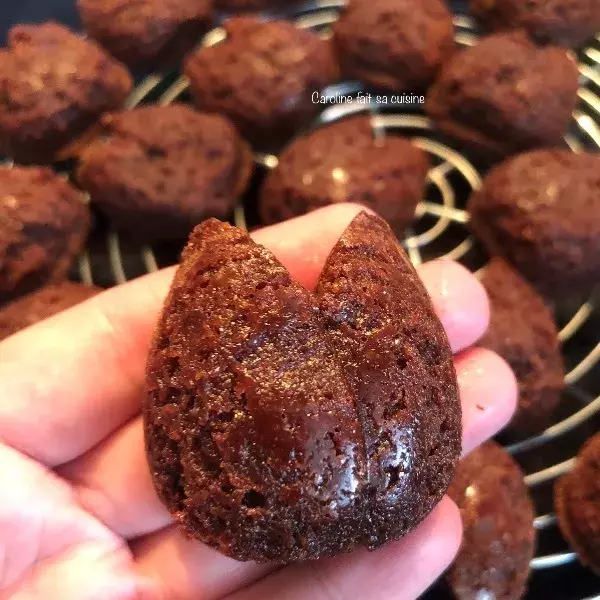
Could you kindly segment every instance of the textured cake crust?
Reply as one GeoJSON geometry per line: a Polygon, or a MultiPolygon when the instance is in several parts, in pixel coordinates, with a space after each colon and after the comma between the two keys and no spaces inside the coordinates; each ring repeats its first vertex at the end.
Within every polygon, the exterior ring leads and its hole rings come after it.
{"type": "Polygon", "coordinates": [[[338,54],[342,75],[347,79],[360,80],[372,86],[410,93],[424,90],[432,81],[442,64],[454,51],[454,30],[452,15],[442,0],[421,0],[416,3],[412,0],[373,0],[368,2],[352,0],[333,27],[335,44],[338,54]]]}
{"type": "Polygon", "coordinates": [[[508,453],[495,443],[487,442],[460,462],[448,492],[459,507],[463,521],[464,532],[462,545],[458,555],[447,574],[447,579],[455,597],[459,600],[477,600],[484,597],[499,600],[517,600],[523,597],[529,572],[529,564],[535,552],[534,508],[520,468],[508,453]]]}
{"type": "Polygon", "coordinates": [[[385,222],[363,213],[354,220],[330,255],[314,295],[298,285],[270,252],[254,243],[245,232],[211,219],[196,228],[185,251],[154,338],[147,367],[147,395],[144,407],[146,445],[151,472],[159,496],[188,534],[239,560],[287,562],[347,552],[359,545],[373,548],[405,534],[424,518],[446,491],[460,453],[461,417],[455,373],[448,341],[421,282],[385,222]]]}
{"type": "Polygon", "coordinates": [[[581,563],[593,570],[596,574],[600,575],[600,432],[589,439],[580,451],[578,455],[575,467],[568,473],[558,480],[555,486],[555,508],[561,532],[578,554],[581,563]]]}
{"type": "Polygon", "coordinates": [[[507,428],[509,432],[518,434],[539,432],[550,425],[554,410],[560,401],[564,382],[564,368],[558,340],[558,332],[551,312],[537,292],[510,266],[501,258],[494,258],[485,269],[482,281],[490,298],[491,312],[490,325],[480,344],[496,352],[508,362],[516,376],[519,388],[518,410],[507,428]]]}
{"type": "Polygon", "coordinates": [[[492,32],[511,29],[524,29],[539,42],[548,43],[575,48],[581,45],[600,29],[600,3],[596,0],[546,0],[534,2],[519,0],[470,0],[470,11],[484,27],[492,32]]]}
{"type": "Polygon", "coordinates": [[[278,165],[267,177],[259,196],[259,210],[262,222],[268,224],[284,220],[335,203],[348,201],[361,203],[373,209],[386,220],[399,236],[413,218],[416,206],[423,196],[429,162],[426,154],[407,140],[396,136],[389,136],[375,140],[369,116],[359,116],[323,127],[294,141],[281,155],[278,165]]]}
{"type": "Polygon", "coordinates": [[[102,121],[105,135],[83,153],[77,175],[80,184],[91,193],[93,201],[118,225],[138,235],[150,238],[170,238],[187,236],[195,225],[210,216],[227,218],[247,184],[252,170],[252,158],[247,144],[240,138],[232,124],[225,117],[199,113],[183,105],[173,105],[168,107],[145,107],[106,116],[102,121]]]}
{"type": "Polygon", "coordinates": [[[565,49],[554,47],[538,48],[522,30],[489,36],[470,48],[459,52],[443,67],[437,79],[429,91],[425,108],[440,130],[468,145],[485,152],[492,159],[540,146],[562,146],[562,140],[577,102],[578,72],[575,62],[570,59],[565,49]]]}
{"type": "Polygon", "coordinates": [[[50,22],[37,25],[19,25],[12,28],[8,36],[8,47],[0,51],[0,152],[22,163],[40,163],[53,161],[58,151],[91,126],[104,111],[113,110],[121,105],[131,90],[132,81],[126,69],[92,41],[84,39],[59,24],[50,22]]]}
{"type": "Polygon", "coordinates": [[[67,281],[46,286],[37,291],[30,294],[5,306],[0,309],[0,341],[21,330],[71,307],[101,292],[101,288],[67,281]]]}
{"type": "Polygon", "coordinates": [[[201,36],[208,28],[212,20],[212,0],[78,0],[77,4],[80,16],[88,33],[102,44],[112,55],[131,67],[148,67],[152,68],[178,60],[198,43],[201,36]]]}
{"type": "Polygon", "coordinates": [[[64,278],[73,261],[85,242],[90,226],[89,208],[84,204],[82,194],[48,168],[15,167],[11,168],[0,168],[0,301],[5,301],[29,292],[46,283],[64,278]]]}
{"type": "Polygon", "coordinates": [[[600,227],[598,193],[600,186],[600,156],[582,153],[578,154],[565,151],[541,150],[520,155],[492,169],[486,177],[482,187],[469,201],[470,225],[491,254],[502,255],[510,262],[543,294],[549,297],[588,292],[600,279],[600,227]]]}
{"type": "Polygon", "coordinates": [[[335,80],[337,73],[331,43],[320,39],[314,32],[300,29],[291,22],[283,21],[264,22],[252,17],[229,18],[223,26],[227,33],[227,39],[211,47],[201,48],[186,61],[185,71],[189,78],[193,97],[198,107],[209,112],[220,112],[230,117],[242,134],[259,147],[282,143],[311,121],[319,111],[319,105],[312,101],[312,94],[320,91],[335,80]]]}

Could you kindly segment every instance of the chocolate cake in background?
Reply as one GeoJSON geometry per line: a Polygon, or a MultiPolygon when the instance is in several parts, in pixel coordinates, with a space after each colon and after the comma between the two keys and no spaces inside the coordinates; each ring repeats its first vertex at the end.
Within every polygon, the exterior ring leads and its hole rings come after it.
{"type": "Polygon", "coordinates": [[[144,68],[152,70],[158,67],[174,63],[197,44],[203,33],[208,30],[212,22],[212,0],[77,0],[78,9],[86,31],[89,35],[100,43],[114,56],[132,68],[144,68]]]}
{"type": "Polygon", "coordinates": [[[282,152],[277,167],[269,173],[259,193],[259,211],[263,224],[275,223],[337,202],[358,202],[374,210],[390,224],[397,235],[401,235],[404,229],[413,219],[417,204],[422,199],[429,162],[427,155],[408,140],[397,136],[385,136],[376,140],[369,116],[359,116],[321,127],[304,136],[297,138],[282,152]]]}
{"type": "Polygon", "coordinates": [[[525,150],[541,146],[561,146],[577,100],[578,82],[577,66],[565,49],[551,46],[541,48],[535,45],[522,30],[496,34],[482,39],[473,46],[458,52],[444,66],[428,93],[426,101],[426,111],[439,129],[475,152],[483,152],[491,159],[498,159],[525,150]]]}
{"type": "Polygon", "coordinates": [[[12,28],[8,36],[8,46],[0,51],[0,154],[25,164],[54,162],[60,150],[92,126],[104,111],[113,110],[121,106],[132,88],[132,80],[126,68],[110,56],[93,41],[85,39],[54,21],[40,24],[18,25],[12,28]]]}
{"type": "Polygon", "coordinates": [[[557,328],[550,310],[535,290],[505,261],[496,257],[485,268],[482,279],[490,300],[490,323],[486,333],[479,343],[497,353],[506,360],[516,375],[519,388],[518,408],[506,431],[522,437],[540,432],[551,424],[554,411],[561,399],[561,394],[564,387],[564,369],[557,328]]]}
{"type": "Polygon", "coordinates": [[[343,77],[350,80],[359,80],[371,86],[397,91],[418,92],[426,89],[441,67],[453,52],[455,47],[452,15],[442,0],[421,0],[416,3],[411,0],[351,0],[333,26],[333,40],[336,47],[343,77]]]}
{"type": "Polygon", "coordinates": [[[10,303],[0,308],[0,340],[4,339],[31,325],[46,319],[88,299],[101,292],[101,288],[67,281],[46,285],[36,291],[10,303]]]}
{"type": "Polygon", "coordinates": [[[41,286],[64,278],[75,258],[84,245],[90,226],[89,208],[84,204],[83,194],[70,185],[66,180],[45,167],[0,167],[0,303],[32,291],[41,286]]]}
{"type": "Polygon", "coordinates": [[[486,176],[482,186],[469,200],[470,226],[491,255],[502,255],[543,294],[550,298],[589,293],[600,280],[600,203],[598,193],[600,186],[600,155],[556,150],[539,150],[528,153],[524,153],[494,167],[486,176]]]}
{"type": "Polygon", "coordinates": [[[338,69],[331,42],[319,38],[315,32],[300,29],[288,21],[280,20],[265,22],[253,17],[237,17],[226,20],[223,24],[227,38],[213,46],[200,48],[188,58],[185,64],[185,73],[189,78],[193,99],[200,110],[223,113],[232,120],[242,135],[259,148],[281,144],[310,123],[320,110],[319,104],[313,102],[313,93],[318,92],[337,79],[338,69]]]}
{"type": "Polygon", "coordinates": [[[486,30],[499,31],[513,29],[525,29],[537,42],[554,44],[576,49],[592,37],[600,28],[600,2],[596,0],[537,0],[533,1],[519,0],[470,0],[470,12],[486,30]]]}
{"type": "Polygon", "coordinates": [[[464,529],[462,546],[446,577],[454,596],[458,600],[480,600],[484,598],[493,598],[499,600],[518,600],[523,597],[535,549],[534,506],[519,466],[505,450],[493,442],[487,442],[460,461],[448,493],[460,508],[464,529]]]}
{"type": "Polygon", "coordinates": [[[227,118],[216,114],[199,113],[187,106],[175,104],[167,107],[147,106],[105,116],[102,121],[103,135],[83,152],[76,174],[77,180],[91,194],[92,202],[110,217],[111,221],[138,239],[185,239],[196,224],[211,216],[227,218],[247,185],[253,166],[250,149],[227,118]]]}
{"type": "Polygon", "coordinates": [[[555,485],[555,508],[560,528],[563,534],[578,554],[580,562],[600,576],[600,432],[585,443],[576,458],[576,463],[570,472],[560,478],[555,485]]]}

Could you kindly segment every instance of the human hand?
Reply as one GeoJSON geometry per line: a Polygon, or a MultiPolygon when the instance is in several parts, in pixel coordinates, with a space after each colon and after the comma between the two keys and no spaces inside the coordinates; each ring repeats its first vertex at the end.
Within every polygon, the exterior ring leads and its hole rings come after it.
{"type": "MultiPolygon", "coordinates": [[[[265,598],[327,600],[350,597],[387,600],[415,599],[450,563],[460,544],[460,518],[456,507],[446,496],[423,523],[405,538],[371,553],[362,551],[330,559],[278,567],[237,562],[180,533],[154,492],[145,456],[140,411],[144,388],[144,369],[151,335],[174,272],[171,268],[110,290],[0,343],[0,557],[0,600],[163,600],[212,599],[252,600],[265,598]]],[[[434,261],[419,269],[454,351],[463,412],[463,448],[466,453],[498,431],[509,419],[516,404],[516,386],[511,371],[499,357],[484,349],[466,349],[478,339],[487,327],[488,307],[484,290],[464,268],[447,261],[434,261]]],[[[360,207],[340,204],[254,233],[254,239],[268,247],[302,285],[313,288],[326,257],[360,207]]]]}

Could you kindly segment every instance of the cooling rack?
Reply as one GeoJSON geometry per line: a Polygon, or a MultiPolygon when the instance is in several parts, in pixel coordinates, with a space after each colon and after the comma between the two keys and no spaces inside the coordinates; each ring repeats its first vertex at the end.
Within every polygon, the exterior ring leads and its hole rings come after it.
{"type": "MultiPolygon", "coordinates": [[[[584,440],[600,427],[600,300],[597,294],[587,298],[575,298],[554,307],[560,327],[560,339],[567,369],[565,397],[555,423],[540,434],[504,445],[523,467],[538,510],[534,525],[538,532],[538,553],[531,563],[530,598],[556,598],[557,589],[565,589],[561,599],[600,600],[600,582],[578,565],[576,557],[559,535],[552,509],[552,482],[571,468],[576,451],[584,440]]],[[[360,111],[370,112],[374,136],[404,135],[429,154],[431,161],[425,197],[418,205],[415,221],[400,240],[415,265],[439,257],[455,259],[476,273],[486,262],[486,254],[467,229],[468,217],[465,206],[469,194],[480,186],[486,166],[478,163],[476,158],[462,153],[434,129],[418,104],[389,107],[373,104],[337,104],[326,107],[312,125],[316,127],[360,111]]],[[[108,287],[175,263],[183,244],[137,245],[110,227],[101,215],[97,215],[95,228],[74,276],[82,281],[108,287]]],[[[565,141],[573,152],[600,150],[600,35],[577,55],[580,75],[579,103],[565,141]]],[[[140,80],[127,102],[127,108],[148,104],[165,105],[189,101],[187,79],[176,73],[152,74],[140,80]]],[[[265,173],[277,165],[277,154],[255,153],[256,175],[250,190],[236,208],[232,220],[240,227],[251,228],[259,224],[256,214],[256,188],[265,173]]],[[[328,37],[331,25],[337,18],[343,3],[328,0],[299,9],[292,17],[299,27],[312,29],[328,37]]],[[[463,46],[473,45],[479,36],[470,17],[456,15],[456,42],[463,46]]],[[[357,82],[344,82],[328,88],[323,94],[355,95],[365,91],[357,82]]],[[[224,38],[225,32],[217,27],[203,38],[202,45],[214,45],[224,38]]],[[[438,588],[428,593],[427,598],[448,597],[438,588]]]]}

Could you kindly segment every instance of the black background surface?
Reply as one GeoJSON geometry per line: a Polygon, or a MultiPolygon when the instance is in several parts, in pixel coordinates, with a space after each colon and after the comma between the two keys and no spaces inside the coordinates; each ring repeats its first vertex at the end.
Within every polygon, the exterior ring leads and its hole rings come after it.
{"type": "Polygon", "coordinates": [[[16,23],[32,21],[41,21],[49,19],[53,19],[67,24],[73,27],[79,26],[74,0],[0,0],[0,30],[2,34],[2,40],[5,40],[6,33],[10,26],[16,23]]]}

